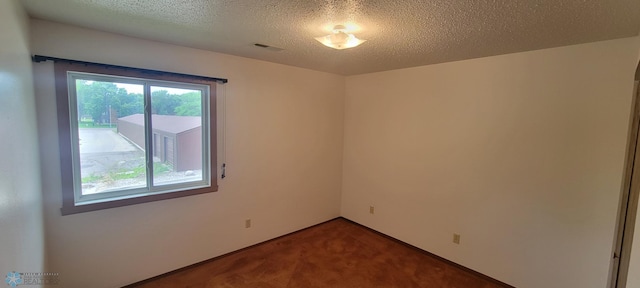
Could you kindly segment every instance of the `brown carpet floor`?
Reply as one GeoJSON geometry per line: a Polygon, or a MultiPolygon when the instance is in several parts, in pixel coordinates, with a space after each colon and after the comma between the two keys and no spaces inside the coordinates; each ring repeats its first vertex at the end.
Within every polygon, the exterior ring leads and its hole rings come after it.
{"type": "Polygon", "coordinates": [[[375,287],[473,287],[485,288],[511,287],[437,258],[416,248],[407,245],[342,218],[334,220],[199,264],[136,284],[128,287],[218,287],[251,288],[276,287],[280,288],[299,287],[303,288],[324,287],[366,288],[375,287]]]}

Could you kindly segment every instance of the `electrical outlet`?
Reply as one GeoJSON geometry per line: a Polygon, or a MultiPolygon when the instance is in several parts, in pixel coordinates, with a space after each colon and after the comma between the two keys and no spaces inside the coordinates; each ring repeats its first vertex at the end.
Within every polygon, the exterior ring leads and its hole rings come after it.
{"type": "Polygon", "coordinates": [[[370,206],[369,212],[370,214],[374,214],[374,206],[370,206]]]}
{"type": "Polygon", "coordinates": [[[460,244],[460,237],[462,237],[458,234],[455,234],[454,232],[453,237],[453,243],[458,244],[460,244]]]}
{"type": "Polygon", "coordinates": [[[245,228],[250,228],[251,226],[251,219],[246,219],[245,222],[245,228]]]}

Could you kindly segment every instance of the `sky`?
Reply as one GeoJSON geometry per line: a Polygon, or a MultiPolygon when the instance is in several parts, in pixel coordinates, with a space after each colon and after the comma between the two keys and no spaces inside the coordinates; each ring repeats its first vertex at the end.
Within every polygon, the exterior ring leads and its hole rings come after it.
{"type": "MultiPolygon", "coordinates": [[[[126,89],[128,93],[132,93],[143,94],[143,87],[142,85],[132,84],[118,83],[114,83],[117,87],[126,89]]],[[[190,92],[199,91],[197,90],[191,90],[185,89],[171,88],[155,86],[151,86],[151,90],[152,92],[162,90],[167,90],[170,94],[179,95],[190,92]]]]}

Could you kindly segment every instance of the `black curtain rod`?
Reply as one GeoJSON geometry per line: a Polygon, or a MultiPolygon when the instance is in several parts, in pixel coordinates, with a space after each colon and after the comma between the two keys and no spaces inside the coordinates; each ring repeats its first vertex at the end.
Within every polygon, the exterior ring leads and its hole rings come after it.
{"type": "Polygon", "coordinates": [[[61,62],[65,62],[74,64],[93,65],[99,66],[107,68],[113,68],[126,69],[133,70],[145,73],[158,74],[165,74],[174,76],[194,78],[202,80],[213,81],[224,83],[228,83],[228,79],[201,76],[162,71],[130,67],[114,65],[98,63],[82,61],[66,59],[46,56],[38,55],[32,55],[32,61],[36,63],[47,61],[61,62]]]}

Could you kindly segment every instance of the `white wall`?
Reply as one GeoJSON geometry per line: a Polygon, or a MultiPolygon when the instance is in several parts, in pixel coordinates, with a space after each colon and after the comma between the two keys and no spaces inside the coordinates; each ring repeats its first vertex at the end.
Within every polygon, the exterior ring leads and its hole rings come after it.
{"type": "Polygon", "coordinates": [[[33,86],[29,49],[28,27],[28,18],[16,0],[0,1],[0,64],[0,136],[0,197],[0,272],[3,280],[7,272],[44,272],[44,245],[40,175],[33,86]]]}
{"type": "MultiPolygon", "coordinates": [[[[631,258],[627,282],[627,288],[640,288],[640,217],[638,217],[635,223],[633,244],[632,245],[631,258]]],[[[640,62],[640,50],[637,56],[640,62]]],[[[640,208],[639,204],[638,209],[640,208]]],[[[640,215],[640,209],[639,211],[640,215]]]]}
{"type": "Polygon", "coordinates": [[[631,257],[627,279],[627,288],[640,288],[640,217],[637,217],[635,224],[634,237],[632,246],[631,257]]]}
{"type": "Polygon", "coordinates": [[[215,193],[66,216],[60,216],[61,198],[52,64],[35,64],[37,98],[42,127],[40,140],[43,147],[45,210],[50,268],[60,273],[63,287],[115,287],[138,281],[337,217],[340,209],[344,94],[344,77],[320,72],[138,39],[39,20],[32,20],[32,46],[34,54],[216,77],[229,78],[226,86],[227,108],[227,178],[219,180],[220,190],[215,193]],[[253,227],[245,230],[243,221],[248,218],[253,219],[253,227]]]}
{"type": "Polygon", "coordinates": [[[638,43],[638,37],[615,40],[347,77],[346,84],[345,130],[342,207],[343,216],[485,274],[520,288],[555,287],[606,288],[620,191],[638,43]],[[461,245],[452,244],[452,233],[461,233],[461,245]],[[375,206],[375,215],[369,214],[369,205],[375,206]]]}

